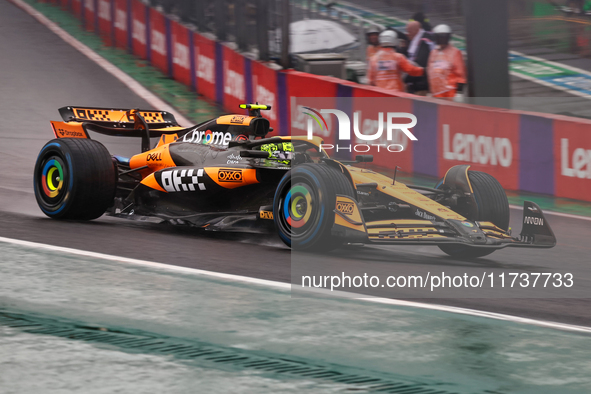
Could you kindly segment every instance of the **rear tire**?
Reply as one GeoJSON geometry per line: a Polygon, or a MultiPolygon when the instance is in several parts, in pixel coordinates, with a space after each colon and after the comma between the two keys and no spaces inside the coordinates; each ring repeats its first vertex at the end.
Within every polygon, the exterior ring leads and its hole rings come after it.
{"type": "Polygon", "coordinates": [[[88,139],[61,138],[52,140],[45,145],[38,156],[34,172],[34,184],[35,196],[40,208],[47,216],[57,219],[91,220],[100,217],[112,203],[115,195],[117,179],[117,173],[115,165],[108,151],[100,142],[88,139]]]}
{"type": "Polygon", "coordinates": [[[355,191],[349,179],[339,170],[324,164],[302,164],[286,173],[277,187],[274,199],[274,217],[275,227],[280,237],[285,244],[297,250],[318,251],[328,251],[338,247],[342,242],[331,234],[335,215],[336,195],[342,195],[355,199],[355,191]]]}
{"type": "MultiPolygon", "coordinates": [[[[509,227],[510,212],[508,200],[504,190],[498,181],[492,176],[483,172],[473,171],[469,171],[468,176],[474,192],[474,196],[477,204],[477,214],[472,217],[467,217],[468,220],[475,221],[489,221],[506,231],[509,227]]],[[[487,256],[495,251],[495,249],[486,249],[462,245],[450,245],[439,245],[440,250],[453,257],[462,258],[475,258],[487,256]]]]}

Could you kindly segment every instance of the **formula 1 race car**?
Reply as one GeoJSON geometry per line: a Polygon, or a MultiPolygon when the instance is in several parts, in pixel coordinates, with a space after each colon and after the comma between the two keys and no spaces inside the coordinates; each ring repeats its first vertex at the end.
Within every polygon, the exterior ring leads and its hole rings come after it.
{"type": "Polygon", "coordinates": [[[453,167],[434,188],[406,185],[373,171],[355,165],[373,161],[372,155],[358,155],[353,163],[331,159],[321,147],[322,139],[318,137],[288,136],[265,138],[271,130],[269,121],[260,114],[271,106],[242,103],[241,108],[249,110],[249,115],[224,115],[188,128],[180,127],[172,114],[160,111],[70,107],[59,109],[64,122],[51,122],[56,138],[45,144],[38,157],[34,172],[35,195],[40,208],[47,216],[57,219],[92,220],[104,214],[131,219],[152,217],[178,224],[186,224],[210,230],[254,232],[276,231],[285,244],[299,250],[329,250],[345,243],[372,243],[414,245],[436,245],[449,255],[466,258],[481,257],[507,246],[552,248],[557,241],[541,209],[533,202],[524,202],[523,228],[519,237],[512,237],[509,225],[509,206],[505,192],[497,181],[486,173],[471,171],[467,165],[453,167]],[[100,142],[90,139],[89,131],[114,136],[141,138],[142,152],[130,158],[111,155],[100,142]],[[150,147],[150,137],[160,139],[154,148],[150,147]]]}

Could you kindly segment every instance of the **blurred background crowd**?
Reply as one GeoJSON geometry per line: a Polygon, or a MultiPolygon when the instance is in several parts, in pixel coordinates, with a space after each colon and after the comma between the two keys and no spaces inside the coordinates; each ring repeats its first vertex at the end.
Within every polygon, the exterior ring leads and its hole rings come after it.
{"type": "MultiPolygon", "coordinates": [[[[219,40],[234,43],[238,50],[259,60],[274,62],[279,66],[322,75],[328,75],[398,91],[424,95],[443,96],[448,99],[464,100],[463,96],[484,97],[563,97],[569,102],[569,107],[557,109],[553,100],[544,111],[591,118],[587,103],[591,92],[591,0],[506,0],[495,2],[502,10],[502,23],[478,30],[478,12],[469,0],[349,0],[345,1],[303,0],[149,0],[150,5],[156,7],[203,32],[209,32],[219,40]],[[482,71],[480,79],[485,80],[494,74],[498,86],[508,85],[505,89],[490,90],[477,88],[476,70],[482,71]],[[480,48],[485,52],[490,48],[490,54],[506,53],[496,65],[482,57],[479,63],[477,53],[480,48]],[[577,71],[562,74],[544,62],[551,62],[566,67],[576,67],[577,71]],[[568,77],[566,81],[557,78],[556,89],[538,78],[568,77]],[[389,31],[396,33],[394,39],[389,32],[381,37],[386,46],[380,44],[380,34],[389,31]],[[443,49],[437,39],[446,41],[443,49]],[[372,57],[382,52],[372,64],[372,57]],[[422,72],[409,66],[424,68],[422,72]],[[523,63],[522,55],[530,57],[523,63]],[[487,63],[492,67],[487,75],[487,63]],[[438,87],[430,86],[438,80],[438,87]],[[479,34],[486,29],[486,35],[479,34]]],[[[531,104],[517,100],[519,109],[539,109],[547,103],[538,101],[531,104]]],[[[482,9],[479,13],[484,14],[491,11],[482,9]]]]}

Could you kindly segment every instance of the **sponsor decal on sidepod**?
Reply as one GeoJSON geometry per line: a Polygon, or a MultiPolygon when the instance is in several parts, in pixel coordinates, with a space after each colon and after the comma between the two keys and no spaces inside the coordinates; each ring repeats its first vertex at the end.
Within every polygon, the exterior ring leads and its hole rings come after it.
{"type": "Polygon", "coordinates": [[[204,169],[193,170],[195,169],[185,170],[169,170],[161,172],[161,179],[164,189],[168,192],[196,191],[198,189],[202,191],[207,190],[204,184],[199,182],[199,178],[203,176],[204,169]]]}

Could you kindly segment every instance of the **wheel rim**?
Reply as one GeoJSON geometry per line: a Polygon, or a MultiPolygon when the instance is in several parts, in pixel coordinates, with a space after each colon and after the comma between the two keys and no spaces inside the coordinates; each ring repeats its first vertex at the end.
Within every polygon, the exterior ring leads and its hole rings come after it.
{"type": "Polygon", "coordinates": [[[314,189],[309,184],[302,182],[298,182],[286,187],[286,192],[279,202],[279,224],[282,231],[290,237],[292,242],[296,242],[304,239],[310,234],[315,231],[317,226],[319,209],[318,196],[314,189]]]}
{"type": "Polygon", "coordinates": [[[53,155],[45,159],[40,167],[40,173],[38,179],[38,185],[39,195],[48,206],[57,206],[63,199],[66,189],[66,167],[60,157],[54,156],[53,155]]]}

